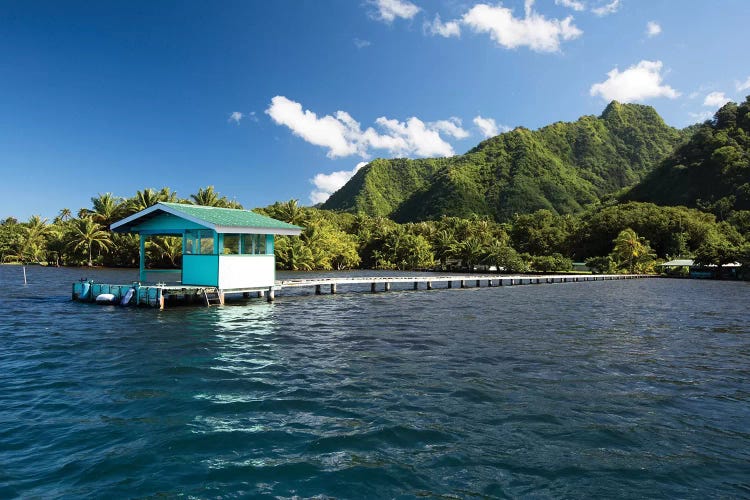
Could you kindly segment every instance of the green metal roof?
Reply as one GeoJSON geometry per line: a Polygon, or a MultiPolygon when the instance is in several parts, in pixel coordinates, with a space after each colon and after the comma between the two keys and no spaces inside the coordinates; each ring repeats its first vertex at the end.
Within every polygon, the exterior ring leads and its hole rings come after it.
{"type": "MultiPolygon", "coordinates": [[[[177,203],[160,202],[139,212],[114,223],[109,227],[116,232],[139,232],[138,226],[156,217],[160,214],[167,213],[184,220],[223,233],[259,233],[287,235],[299,235],[303,228],[298,226],[281,221],[247,210],[223,208],[177,203]]],[[[177,226],[168,228],[171,232],[162,233],[170,234],[181,227],[177,226]]],[[[162,234],[153,232],[150,234],[162,234]]]]}
{"type": "Polygon", "coordinates": [[[217,226],[228,227],[251,227],[275,229],[302,229],[301,227],[271,218],[248,210],[243,210],[186,204],[161,202],[159,204],[167,206],[177,211],[217,226]]]}

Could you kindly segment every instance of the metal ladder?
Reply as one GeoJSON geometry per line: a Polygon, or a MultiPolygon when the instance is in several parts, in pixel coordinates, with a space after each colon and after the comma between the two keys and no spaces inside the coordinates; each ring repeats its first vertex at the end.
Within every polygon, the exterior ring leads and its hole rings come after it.
{"type": "Polygon", "coordinates": [[[203,289],[205,302],[207,307],[223,305],[222,297],[218,290],[219,289],[203,289]]]}

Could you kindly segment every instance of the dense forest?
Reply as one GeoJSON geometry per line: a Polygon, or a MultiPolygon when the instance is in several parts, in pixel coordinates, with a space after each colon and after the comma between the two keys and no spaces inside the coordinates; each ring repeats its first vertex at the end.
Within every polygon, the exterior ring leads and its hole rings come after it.
{"type": "MultiPolygon", "coordinates": [[[[611,103],[601,117],[584,117],[572,124],[558,123],[533,132],[521,128],[488,140],[461,157],[421,160],[375,160],[332,197],[332,205],[348,198],[351,204],[338,210],[300,206],[294,199],[254,210],[305,228],[301,237],[277,237],[275,249],[278,267],[291,270],[372,269],[476,269],[485,266],[514,272],[571,270],[574,261],[583,261],[598,272],[651,271],[659,261],[677,257],[694,257],[699,263],[720,265],[736,261],[750,269],[750,153],[750,98],[740,105],[730,103],[719,109],[713,120],[680,132],[666,126],[650,107],[611,103]],[[488,172],[504,176],[502,180],[493,179],[488,172]],[[413,218],[400,224],[392,218],[413,218]],[[561,194],[579,193],[569,199],[561,194]],[[494,198],[486,196],[494,188],[494,198]]],[[[0,221],[0,261],[8,263],[46,263],[50,265],[138,266],[139,236],[109,232],[109,224],[161,201],[191,203],[232,208],[243,208],[208,186],[183,199],[168,188],[145,189],[126,199],[107,193],[92,197],[90,206],[74,212],[64,207],[51,222],[36,215],[23,222],[10,217],[0,221]]],[[[173,237],[153,237],[146,243],[148,267],[179,267],[181,258],[181,239],[173,237]]]]}
{"type": "Polygon", "coordinates": [[[727,219],[734,210],[750,210],[750,95],[740,106],[732,102],[725,104],[715,115],[714,119],[699,125],[687,143],[679,147],[670,155],[639,184],[635,186],[622,197],[627,200],[649,201],[663,205],[684,205],[712,212],[720,219],[727,219]]]}
{"type": "MultiPolygon", "coordinates": [[[[546,209],[516,216],[509,222],[499,223],[486,217],[442,217],[438,220],[399,224],[386,218],[301,207],[296,200],[288,200],[255,211],[305,228],[300,237],[277,237],[275,249],[278,267],[292,270],[339,270],[355,268],[388,269],[474,269],[483,265],[514,272],[571,270],[574,260],[585,261],[598,272],[651,271],[659,260],[680,256],[692,256],[707,264],[722,264],[735,261],[750,262],[750,211],[735,211],[726,221],[717,221],[715,215],[684,207],[661,207],[650,203],[632,202],[591,207],[579,215],[560,215],[546,209]]],[[[91,208],[80,209],[75,216],[66,208],[51,222],[36,216],[23,223],[10,218],[0,221],[0,257],[5,262],[44,263],[55,265],[137,266],[139,246],[138,235],[112,233],[107,228],[112,222],[161,201],[173,201],[234,208],[242,208],[208,187],[183,200],[168,189],[139,191],[133,198],[121,199],[107,193],[92,198],[91,208]]],[[[147,266],[157,268],[180,267],[181,239],[174,237],[151,237],[147,243],[147,266]]]]}
{"type": "Polygon", "coordinates": [[[559,122],[534,131],[520,127],[484,141],[465,154],[448,158],[411,160],[407,159],[376,160],[359,170],[351,180],[324,203],[321,208],[386,217],[401,222],[413,222],[438,219],[442,216],[487,216],[499,222],[509,221],[516,215],[546,209],[561,214],[580,214],[587,206],[607,199],[638,182],[679,145],[686,142],[693,128],[680,131],[666,125],[654,109],[648,106],[611,102],[599,117],[585,116],[572,123],[559,122]]]}

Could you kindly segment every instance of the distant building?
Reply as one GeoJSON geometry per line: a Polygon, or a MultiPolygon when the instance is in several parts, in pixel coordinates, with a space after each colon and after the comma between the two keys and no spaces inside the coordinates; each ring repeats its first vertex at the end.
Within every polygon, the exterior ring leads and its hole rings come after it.
{"type": "Polygon", "coordinates": [[[703,279],[719,278],[724,279],[732,279],[737,278],[737,271],[742,265],[738,262],[723,265],[721,268],[715,265],[703,266],[695,264],[693,259],[676,259],[664,263],[659,266],[666,272],[675,272],[681,268],[687,269],[687,274],[690,278],[703,279]]]}

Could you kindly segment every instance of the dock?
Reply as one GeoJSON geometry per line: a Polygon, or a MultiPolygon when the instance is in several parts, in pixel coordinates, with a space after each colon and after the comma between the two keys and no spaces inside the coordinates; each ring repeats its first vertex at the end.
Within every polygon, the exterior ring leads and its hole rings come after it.
{"type": "Polygon", "coordinates": [[[316,296],[324,293],[337,294],[341,285],[350,289],[363,286],[372,293],[392,291],[393,285],[411,285],[412,290],[494,287],[588,282],[595,281],[654,278],[659,276],[652,274],[564,274],[530,275],[467,274],[457,275],[392,276],[308,278],[276,280],[273,286],[260,288],[222,289],[215,287],[160,283],[150,284],[133,283],[129,284],[102,284],[84,280],[74,283],[72,289],[72,299],[76,301],[133,306],[157,307],[161,309],[178,305],[191,305],[218,306],[234,298],[248,299],[253,297],[264,298],[271,303],[276,299],[277,293],[289,289],[309,288],[316,296]]]}

